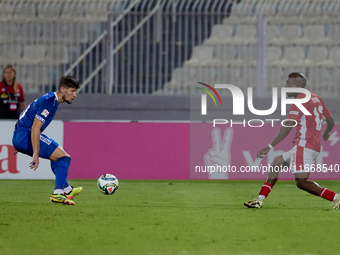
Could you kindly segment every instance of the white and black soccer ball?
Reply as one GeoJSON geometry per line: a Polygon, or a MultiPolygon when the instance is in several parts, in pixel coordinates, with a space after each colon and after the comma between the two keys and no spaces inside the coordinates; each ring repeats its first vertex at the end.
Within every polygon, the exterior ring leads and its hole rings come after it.
{"type": "Polygon", "coordinates": [[[104,194],[106,195],[110,195],[114,193],[118,188],[119,183],[117,178],[114,175],[110,174],[105,174],[101,176],[100,177],[97,182],[97,186],[100,191],[104,194]]]}

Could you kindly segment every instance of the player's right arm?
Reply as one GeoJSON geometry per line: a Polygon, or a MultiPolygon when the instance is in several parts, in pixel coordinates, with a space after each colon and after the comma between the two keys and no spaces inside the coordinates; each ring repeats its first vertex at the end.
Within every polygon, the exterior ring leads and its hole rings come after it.
{"type": "Polygon", "coordinates": [[[326,118],[326,128],[323,132],[323,140],[326,141],[327,141],[330,136],[329,134],[333,128],[334,126],[334,118],[333,120],[332,116],[328,116],[330,117],[326,118]]]}
{"type": "Polygon", "coordinates": [[[30,164],[30,168],[34,170],[35,170],[38,168],[39,164],[39,146],[41,131],[42,125],[43,127],[43,122],[35,118],[34,122],[31,129],[31,139],[33,150],[32,162],[30,164]]]}
{"type": "MultiPolygon", "coordinates": [[[[270,143],[271,146],[274,147],[279,143],[286,138],[292,129],[299,121],[302,115],[302,113],[299,109],[295,104],[291,104],[289,114],[286,121],[285,122],[285,126],[282,126],[279,131],[275,137],[270,143]]],[[[260,150],[257,154],[257,158],[263,158],[269,152],[271,148],[268,146],[260,150]]]]}
{"type": "MultiPolygon", "coordinates": [[[[287,120],[285,123],[286,126],[282,126],[277,134],[274,139],[270,142],[271,146],[275,146],[287,137],[290,132],[296,123],[292,120],[287,120]]],[[[271,148],[268,146],[264,148],[257,153],[257,158],[261,158],[269,152],[271,148]]]]}

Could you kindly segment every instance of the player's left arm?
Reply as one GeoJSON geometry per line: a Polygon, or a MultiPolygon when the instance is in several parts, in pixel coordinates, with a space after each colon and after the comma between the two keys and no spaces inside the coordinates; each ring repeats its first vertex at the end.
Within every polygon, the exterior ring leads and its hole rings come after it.
{"type": "Polygon", "coordinates": [[[39,145],[40,141],[41,129],[44,123],[38,119],[36,118],[35,117],[31,130],[31,139],[33,150],[32,161],[30,164],[30,168],[34,170],[35,170],[38,168],[39,164],[39,149],[40,151],[39,145]]]}
{"type": "Polygon", "coordinates": [[[323,140],[326,141],[327,141],[330,136],[329,134],[333,128],[334,126],[334,118],[333,120],[332,116],[328,116],[330,117],[326,118],[326,128],[323,132],[323,140]]]}

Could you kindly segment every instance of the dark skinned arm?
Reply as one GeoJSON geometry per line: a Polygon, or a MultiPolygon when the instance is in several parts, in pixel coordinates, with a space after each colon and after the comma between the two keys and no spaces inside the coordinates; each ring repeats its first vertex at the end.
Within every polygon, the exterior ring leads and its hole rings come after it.
{"type": "Polygon", "coordinates": [[[330,117],[326,119],[326,128],[323,132],[323,140],[326,141],[327,141],[330,136],[329,134],[332,129],[333,129],[334,125],[334,120],[331,115],[330,117]]]}
{"type": "MultiPolygon", "coordinates": [[[[291,120],[287,120],[285,125],[290,127],[286,127],[282,126],[276,136],[271,142],[270,144],[274,147],[287,137],[290,132],[296,123],[295,121],[291,120]]],[[[265,155],[270,151],[270,147],[268,146],[264,148],[257,153],[257,158],[261,158],[265,155]]]]}

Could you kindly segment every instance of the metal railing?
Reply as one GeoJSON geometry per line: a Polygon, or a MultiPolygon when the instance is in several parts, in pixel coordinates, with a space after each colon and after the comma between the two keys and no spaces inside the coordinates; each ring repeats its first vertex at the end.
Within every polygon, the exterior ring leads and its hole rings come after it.
{"type": "MultiPolygon", "coordinates": [[[[24,86],[25,93],[43,93],[55,89],[59,82],[60,78],[80,56],[84,56],[84,53],[91,51],[90,55],[82,59],[82,66],[71,74],[81,81],[88,79],[87,74],[93,65],[95,71],[105,60],[105,47],[97,43],[99,37],[104,33],[108,15],[113,10],[118,10],[125,2],[120,0],[110,1],[98,0],[10,0],[0,1],[0,31],[1,35],[0,44],[0,68],[2,69],[8,64],[14,64],[17,72],[17,81],[24,86]]],[[[100,74],[93,76],[93,88],[89,89],[90,93],[105,93],[101,85],[105,80],[100,74]]]]}
{"type": "Polygon", "coordinates": [[[233,83],[240,86],[255,86],[261,95],[266,92],[273,83],[284,82],[284,76],[291,71],[296,70],[306,73],[312,84],[322,81],[322,85],[314,88],[328,97],[338,96],[339,67],[336,61],[336,55],[340,46],[340,23],[339,14],[340,2],[336,0],[205,0],[135,0],[110,2],[105,0],[45,0],[25,1],[0,1],[0,30],[4,36],[0,40],[0,68],[9,63],[16,64],[17,68],[18,82],[23,83],[26,93],[42,93],[50,90],[54,90],[61,76],[67,74],[75,76],[81,82],[81,93],[92,93],[148,95],[186,95],[197,92],[192,88],[196,81],[211,83],[233,83]],[[284,38],[284,30],[287,25],[300,25],[299,39],[295,44],[284,38]],[[325,41],[309,40],[307,34],[309,25],[321,25],[325,41]],[[290,59],[288,54],[292,47],[303,48],[301,60],[290,59]],[[270,41],[269,34],[273,25],[277,31],[277,40],[270,41]],[[246,26],[255,28],[255,36],[247,38],[246,26]],[[317,47],[321,47],[318,52],[326,52],[320,61],[318,54],[310,54],[317,47]],[[218,30],[232,31],[230,35],[219,37],[218,30]],[[277,59],[273,59],[272,52],[279,51],[277,59]],[[311,55],[317,55],[315,62],[311,55]]]}

